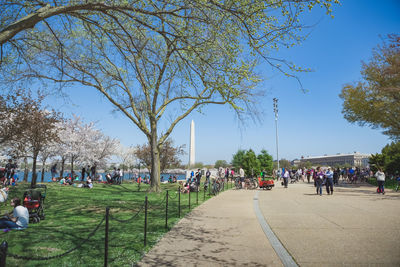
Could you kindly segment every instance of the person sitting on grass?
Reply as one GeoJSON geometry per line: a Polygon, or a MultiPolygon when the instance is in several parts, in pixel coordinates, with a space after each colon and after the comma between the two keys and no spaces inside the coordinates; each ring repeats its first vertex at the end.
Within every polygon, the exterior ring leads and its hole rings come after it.
{"type": "Polygon", "coordinates": [[[190,183],[190,191],[192,192],[196,192],[198,189],[198,187],[196,179],[192,179],[194,180],[190,183]]]}
{"type": "Polygon", "coordinates": [[[98,172],[95,176],[95,180],[100,183],[104,182],[103,181],[102,175],[99,173],[98,172]]]}
{"type": "Polygon", "coordinates": [[[65,182],[66,185],[73,185],[73,182],[71,177],[68,177],[65,182]]]}
{"type": "Polygon", "coordinates": [[[181,180],[180,182],[179,180],[180,188],[181,193],[189,193],[190,189],[189,183],[186,182],[184,185],[181,180]]]}
{"type": "Polygon", "coordinates": [[[60,185],[66,185],[67,183],[66,184],[66,179],[64,177],[59,181],[60,185]]]}
{"type": "Polygon", "coordinates": [[[11,200],[11,204],[14,208],[12,214],[5,214],[4,218],[0,219],[0,229],[25,229],[28,227],[29,219],[29,213],[27,208],[21,205],[21,201],[20,199],[16,197],[11,200]]]}
{"type": "Polygon", "coordinates": [[[87,181],[86,187],[90,188],[94,187],[93,186],[92,180],[90,176],[88,176],[87,181]]]}

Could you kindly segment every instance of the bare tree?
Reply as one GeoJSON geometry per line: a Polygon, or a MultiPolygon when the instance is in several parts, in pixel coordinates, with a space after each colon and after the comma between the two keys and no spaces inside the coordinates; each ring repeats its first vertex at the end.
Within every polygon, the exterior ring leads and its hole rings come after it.
{"type": "MultiPolygon", "coordinates": [[[[180,166],[181,164],[180,156],[185,154],[184,145],[179,146],[175,147],[171,139],[167,139],[163,144],[160,150],[160,172],[162,172],[168,168],[180,166]]],[[[144,163],[146,168],[150,169],[152,161],[152,157],[151,148],[148,143],[147,144],[139,145],[135,147],[134,153],[137,158],[143,163],[144,163]]]]}
{"type": "Polygon", "coordinates": [[[281,46],[291,46],[304,38],[298,33],[302,27],[299,21],[299,15],[306,9],[318,4],[324,6],[330,14],[331,1],[279,1],[268,3],[261,1],[248,2],[243,0],[221,2],[200,1],[148,1],[132,2],[129,10],[102,10],[96,13],[87,12],[73,14],[68,24],[53,22],[59,27],[53,27],[48,23],[44,23],[45,30],[38,29],[26,32],[18,41],[18,50],[23,62],[21,70],[13,69],[3,75],[6,81],[15,81],[22,78],[38,78],[66,84],[79,83],[97,90],[102,94],[135,124],[147,137],[151,150],[151,190],[160,191],[160,149],[178,123],[192,112],[210,104],[227,105],[241,117],[248,111],[254,111],[254,105],[260,92],[255,88],[260,79],[254,69],[260,59],[267,61],[272,66],[289,76],[296,77],[289,71],[299,71],[303,70],[284,60],[276,59],[270,56],[271,52],[281,46]]]}

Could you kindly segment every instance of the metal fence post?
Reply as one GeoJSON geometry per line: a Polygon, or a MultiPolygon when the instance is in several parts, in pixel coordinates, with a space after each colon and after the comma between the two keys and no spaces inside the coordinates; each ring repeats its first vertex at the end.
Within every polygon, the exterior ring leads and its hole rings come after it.
{"type": "Polygon", "coordinates": [[[3,241],[0,246],[0,267],[5,267],[6,265],[6,258],[7,254],[8,244],[6,241],[3,241]]]}
{"type": "Polygon", "coordinates": [[[199,190],[197,190],[196,195],[196,205],[198,205],[198,194],[199,190]]]}
{"type": "Polygon", "coordinates": [[[179,185],[178,198],[178,216],[180,219],[181,215],[181,204],[180,206],[181,202],[181,192],[180,187],[179,185]]]}
{"type": "Polygon", "coordinates": [[[204,190],[203,195],[203,203],[205,200],[206,190],[204,190]]]}
{"type": "Polygon", "coordinates": [[[148,203],[148,197],[146,194],[145,199],[145,215],[144,230],[144,246],[146,246],[147,238],[147,219],[148,203]]]}
{"type": "Polygon", "coordinates": [[[165,224],[165,228],[168,229],[168,204],[169,192],[167,189],[166,194],[166,215],[165,224]]]}
{"type": "Polygon", "coordinates": [[[104,259],[104,266],[107,267],[108,263],[108,248],[109,230],[109,207],[106,207],[105,224],[105,242],[104,259]]]}
{"type": "Polygon", "coordinates": [[[188,198],[189,210],[191,209],[191,192],[189,187],[189,194],[188,198]]]}

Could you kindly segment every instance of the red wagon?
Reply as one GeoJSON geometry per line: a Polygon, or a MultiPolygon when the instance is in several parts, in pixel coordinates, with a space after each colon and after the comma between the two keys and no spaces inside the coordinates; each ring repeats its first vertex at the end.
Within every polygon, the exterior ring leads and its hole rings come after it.
{"type": "Polygon", "coordinates": [[[271,178],[262,178],[260,177],[258,178],[259,182],[259,188],[264,189],[271,190],[274,185],[274,180],[271,178]]]}

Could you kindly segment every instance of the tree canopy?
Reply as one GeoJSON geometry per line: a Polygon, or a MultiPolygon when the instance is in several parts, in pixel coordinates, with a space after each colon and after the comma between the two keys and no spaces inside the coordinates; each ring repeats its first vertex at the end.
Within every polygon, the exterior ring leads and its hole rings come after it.
{"type": "Polygon", "coordinates": [[[159,191],[160,161],[160,149],[178,123],[193,111],[200,111],[207,104],[228,105],[240,118],[253,109],[260,91],[256,87],[260,80],[255,68],[262,60],[289,76],[295,77],[294,72],[303,70],[287,61],[274,58],[272,53],[281,47],[291,47],[304,39],[300,17],[306,10],[310,10],[316,5],[321,5],[330,15],[333,0],[297,1],[284,0],[274,1],[254,1],[250,3],[246,0],[214,1],[194,0],[190,1],[116,0],[111,2],[107,1],[23,1],[21,6],[16,0],[2,3],[7,9],[0,15],[1,27],[0,33],[7,35],[1,74],[2,80],[8,83],[40,78],[43,82],[53,81],[64,85],[80,84],[97,90],[145,134],[151,148],[151,188],[159,191]]]}
{"type": "Polygon", "coordinates": [[[45,108],[43,104],[44,96],[39,92],[36,98],[30,93],[18,90],[18,91],[7,94],[0,98],[0,116],[3,117],[0,124],[0,137],[2,148],[2,153],[5,152],[16,159],[23,157],[30,157],[33,159],[32,176],[32,185],[36,184],[37,175],[36,174],[36,163],[40,152],[43,152],[47,146],[54,142],[59,141],[57,125],[62,119],[59,113],[45,108]]]}
{"type": "Polygon", "coordinates": [[[344,102],[342,111],[344,118],[353,123],[357,123],[362,126],[367,125],[373,128],[380,128],[384,129],[383,133],[395,140],[400,140],[400,35],[389,35],[387,41],[373,50],[373,56],[369,63],[362,63],[362,71],[363,81],[360,81],[355,84],[349,84],[344,86],[340,95],[344,102]]]}
{"type": "MultiPolygon", "coordinates": [[[[167,139],[163,144],[160,150],[160,171],[162,172],[168,168],[177,168],[181,166],[181,161],[179,157],[185,154],[184,145],[175,147],[172,139],[167,139]]],[[[145,165],[146,168],[150,169],[152,160],[151,153],[151,147],[147,143],[142,145],[138,145],[134,148],[134,152],[133,152],[137,159],[139,159],[141,163],[145,165]]]]}
{"type": "Polygon", "coordinates": [[[271,174],[273,165],[273,159],[271,155],[267,151],[263,149],[259,155],[256,155],[252,149],[246,150],[248,151],[243,150],[239,150],[233,155],[232,164],[237,170],[241,167],[243,168],[247,176],[258,176],[261,172],[265,172],[267,174],[271,174]]]}
{"type": "Polygon", "coordinates": [[[389,144],[388,144],[382,149],[381,153],[377,153],[371,156],[370,160],[369,161],[372,170],[375,171],[379,168],[383,168],[386,173],[392,175],[396,175],[400,174],[400,142],[393,142],[389,144]]]}
{"type": "Polygon", "coordinates": [[[229,166],[227,162],[225,161],[227,160],[217,160],[214,165],[214,168],[218,168],[217,169],[221,167],[224,168],[225,168],[229,166]]]}

